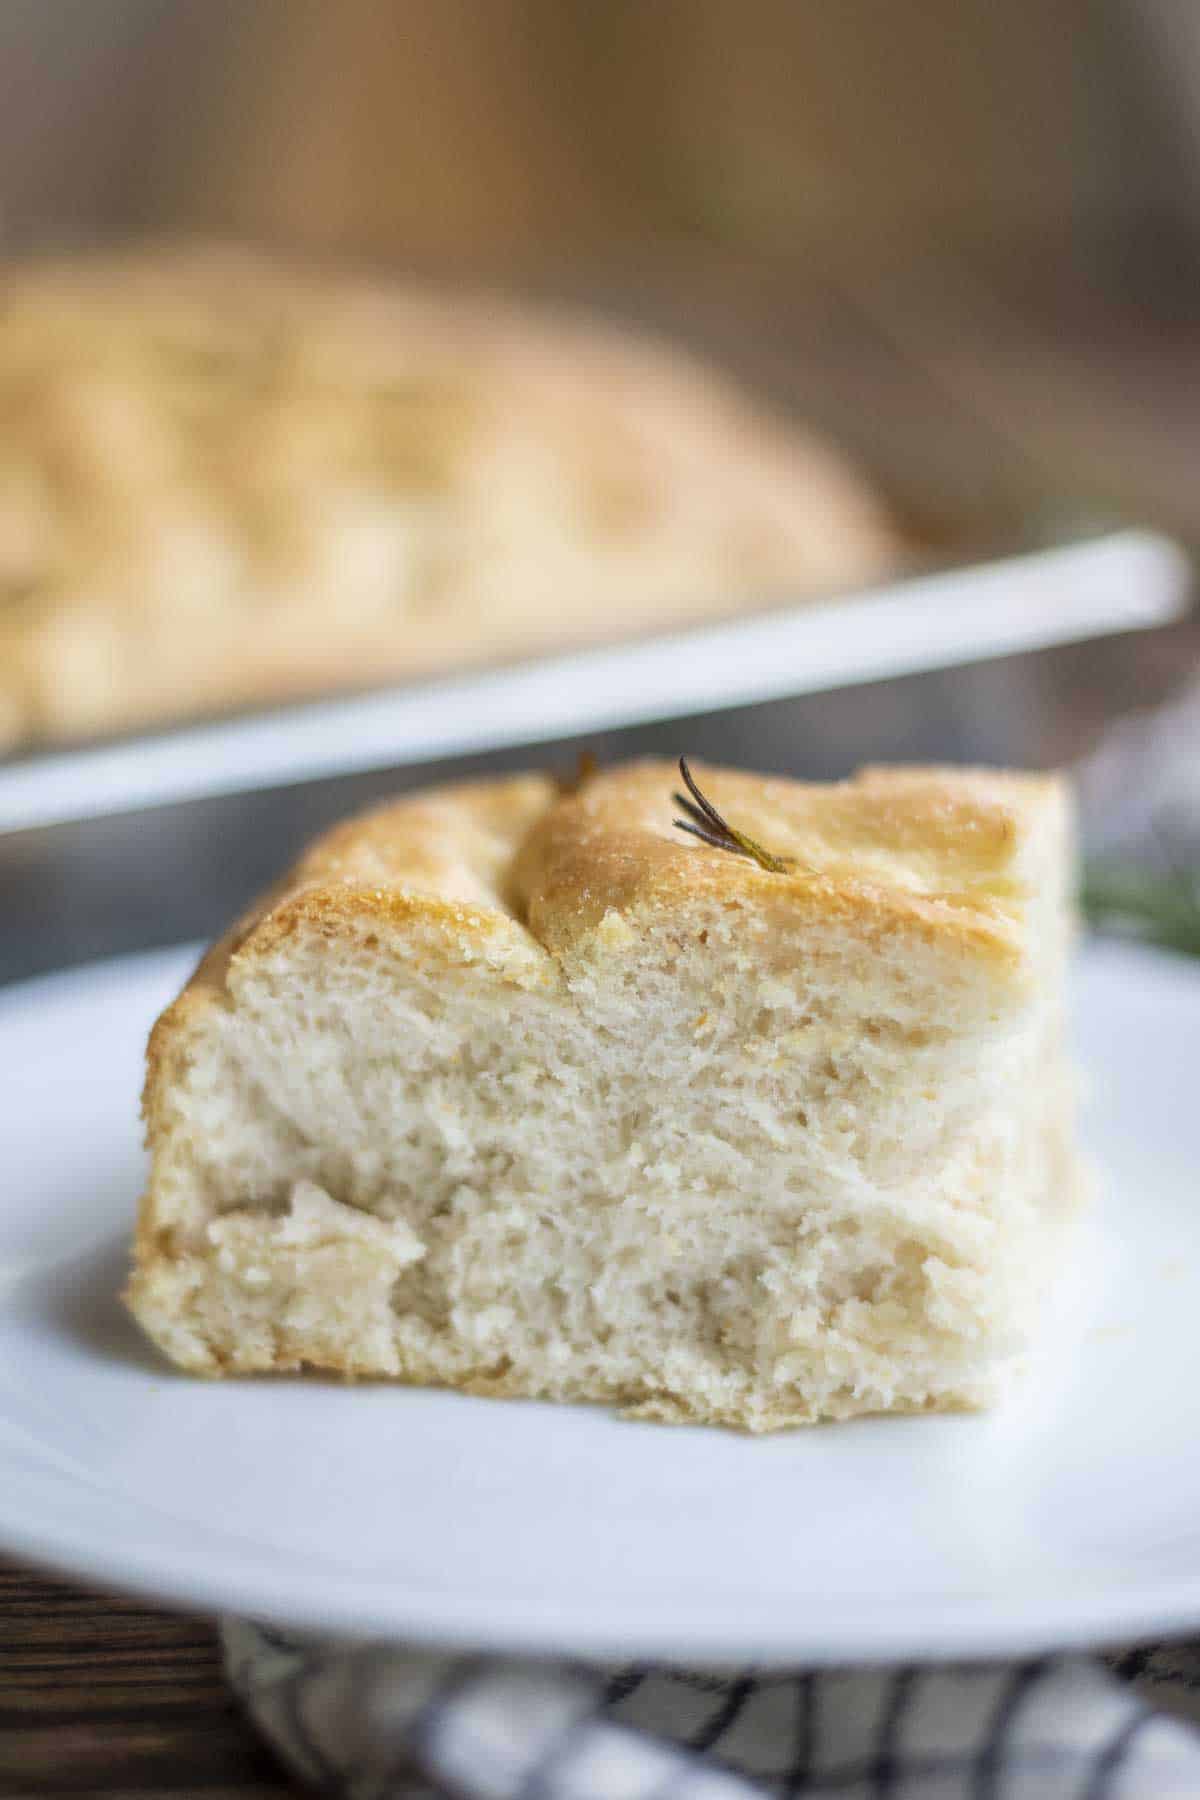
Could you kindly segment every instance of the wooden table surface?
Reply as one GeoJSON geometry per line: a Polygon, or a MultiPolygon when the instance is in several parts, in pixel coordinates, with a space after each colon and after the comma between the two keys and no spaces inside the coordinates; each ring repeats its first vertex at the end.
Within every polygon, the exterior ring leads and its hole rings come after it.
{"type": "Polygon", "coordinates": [[[157,1800],[202,1794],[209,1800],[262,1800],[299,1792],[242,1717],[224,1684],[216,1632],[210,1623],[168,1614],[135,1602],[90,1594],[64,1583],[0,1561],[0,1795],[13,1797],[53,1795],[157,1800]]]}
{"type": "MultiPolygon", "coordinates": [[[[1194,479],[1200,444],[1200,319],[1169,325],[1098,304],[1093,291],[1056,293],[1053,304],[1026,310],[1026,296],[989,283],[981,287],[962,271],[953,279],[940,274],[907,291],[816,297],[838,391],[875,435],[890,431],[898,454],[919,439],[930,479],[972,489],[987,480],[1053,486],[1056,471],[1066,491],[1115,501],[1200,543],[1200,485],[1194,479]],[[849,331],[855,307],[860,321],[839,374],[832,331],[849,331]],[[894,357],[879,348],[887,340],[903,348],[894,357]],[[969,415],[982,430],[962,430],[969,415]]],[[[0,1795],[139,1796],[139,1800],[196,1795],[243,1800],[297,1791],[242,1719],[223,1684],[217,1640],[211,1624],[83,1591],[0,1562],[0,1795]]],[[[802,394],[819,418],[819,391],[802,394]]],[[[770,339],[777,321],[763,319],[763,334],[770,339]]]]}

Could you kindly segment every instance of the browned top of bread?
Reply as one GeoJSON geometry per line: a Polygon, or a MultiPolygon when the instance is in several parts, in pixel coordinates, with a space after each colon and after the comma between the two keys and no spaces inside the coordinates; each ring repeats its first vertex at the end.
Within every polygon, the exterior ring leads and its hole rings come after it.
{"type": "Polygon", "coordinates": [[[759,910],[874,920],[918,933],[934,931],[1004,952],[1018,920],[1020,846],[1039,809],[1056,791],[1052,779],[938,769],[867,769],[843,784],[812,784],[702,766],[696,772],[706,794],[731,821],[788,865],[782,873],[765,870],[748,858],[694,843],[673,825],[679,811],[670,798],[680,784],[672,765],[645,763],[618,768],[587,783],[578,794],[552,808],[526,840],[515,862],[513,881],[526,923],[549,947],[562,947],[611,911],[684,908],[692,898],[716,896],[753,905],[759,910]]]}
{"type": "Polygon", "coordinates": [[[1046,845],[1061,849],[1067,800],[1059,777],[944,768],[868,768],[849,781],[819,785],[696,764],[693,773],[724,816],[788,863],[782,874],[688,838],[675,827],[678,775],[674,765],[644,761],[601,771],[568,795],[547,775],[527,774],[420,792],[340,825],[314,843],[286,877],[216,946],[156,1031],[151,1067],[195,1007],[216,1003],[241,966],[283,953],[295,932],[377,939],[427,926],[418,953],[450,961],[485,959],[500,978],[525,985],[553,982],[562,963],[586,952],[618,964],[631,932],[712,918],[714,909],[741,918],[744,928],[802,935],[807,926],[843,926],[868,945],[920,946],[981,962],[1014,997],[1027,980],[1028,908],[1047,865],[1046,845]]]}
{"type": "Polygon", "coordinates": [[[829,446],[773,415],[716,372],[649,338],[511,302],[321,275],[252,255],[214,250],[81,259],[10,269],[0,286],[0,737],[60,735],[512,655],[731,609],[748,600],[794,599],[871,579],[903,558],[903,543],[868,484],[829,446]]]}

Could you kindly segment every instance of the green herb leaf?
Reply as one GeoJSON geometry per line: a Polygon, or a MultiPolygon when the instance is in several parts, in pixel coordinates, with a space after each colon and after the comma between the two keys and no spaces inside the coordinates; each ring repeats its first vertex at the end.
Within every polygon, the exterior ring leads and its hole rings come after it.
{"type": "Polygon", "coordinates": [[[1161,875],[1137,866],[1113,864],[1094,864],[1087,870],[1081,895],[1082,910],[1090,923],[1098,928],[1118,931],[1194,955],[1200,955],[1200,889],[1195,874],[1182,868],[1161,875]]]}
{"type": "Polygon", "coordinates": [[[768,872],[785,873],[793,859],[775,856],[752,838],[731,826],[701,791],[690,772],[686,757],[679,758],[679,771],[691,798],[677,792],[672,797],[686,817],[672,821],[675,827],[694,836],[710,847],[746,857],[768,872]]]}

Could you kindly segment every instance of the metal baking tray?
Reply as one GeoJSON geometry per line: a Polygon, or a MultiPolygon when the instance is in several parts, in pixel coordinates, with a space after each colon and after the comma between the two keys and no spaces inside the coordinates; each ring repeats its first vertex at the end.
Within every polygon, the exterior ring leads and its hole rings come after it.
{"type": "Polygon", "coordinates": [[[740,614],[716,624],[479,672],[287,707],[83,748],[29,754],[0,765],[0,834],[116,813],[432,762],[731,709],[1162,624],[1179,613],[1188,588],[1188,566],[1174,543],[1152,533],[1127,531],[978,565],[917,576],[823,603],[740,614]]]}
{"type": "Polygon", "coordinates": [[[1107,718],[1153,699],[1180,658],[1172,633],[1189,608],[1191,565],[1174,542],[1151,532],[1124,529],[972,566],[941,569],[830,602],[744,614],[719,624],[580,653],[63,751],[26,754],[0,766],[0,981],[118,951],[213,934],[316,832],[347,811],[424,782],[529,765],[569,770],[582,747],[607,760],[639,754],[701,756],[811,777],[834,777],[870,760],[942,760],[1043,766],[1076,756],[1107,718]]]}

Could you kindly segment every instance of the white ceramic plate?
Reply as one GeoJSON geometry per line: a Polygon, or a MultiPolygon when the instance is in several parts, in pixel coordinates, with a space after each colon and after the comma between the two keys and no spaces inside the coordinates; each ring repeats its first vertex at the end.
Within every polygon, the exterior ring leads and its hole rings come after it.
{"type": "Polygon", "coordinates": [[[0,1543],[87,1578],[210,1610],[237,1609],[294,1625],[525,1649],[699,1660],[831,1660],[1005,1652],[1200,1626],[1200,966],[1128,947],[1090,950],[1080,972],[1079,1035],[1093,1083],[1089,1133],[1104,1179],[1033,1380],[994,1416],[873,1420],[764,1439],[623,1422],[602,1412],[302,1380],[207,1384],[175,1376],[142,1343],[116,1302],[141,1166],[135,1104],[145,1030],[188,967],[182,952],[136,957],[28,984],[0,995],[0,1051],[5,1193],[0,1205],[0,1543]]]}

